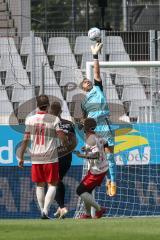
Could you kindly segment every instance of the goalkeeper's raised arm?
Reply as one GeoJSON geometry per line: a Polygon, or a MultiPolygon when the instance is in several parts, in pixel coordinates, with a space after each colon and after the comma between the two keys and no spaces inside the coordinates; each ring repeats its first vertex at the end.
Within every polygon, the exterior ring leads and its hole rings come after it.
{"type": "Polygon", "coordinates": [[[91,49],[93,55],[94,65],[94,79],[97,81],[102,81],[101,78],[100,73],[100,69],[99,64],[98,55],[100,52],[102,48],[103,44],[104,43],[97,42],[94,47],[92,44],[91,49]]]}

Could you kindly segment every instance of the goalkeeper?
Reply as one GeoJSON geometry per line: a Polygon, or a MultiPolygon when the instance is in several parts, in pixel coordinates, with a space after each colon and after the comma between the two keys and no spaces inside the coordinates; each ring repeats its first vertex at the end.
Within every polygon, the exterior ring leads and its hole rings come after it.
{"type": "Polygon", "coordinates": [[[89,79],[85,78],[81,83],[80,86],[86,93],[85,97],[81,104],[81,107],[84,119],[88,117],[90,118],[94,118],[96,120],[97,126],[95,130],[98,133],[105,138],[106,142],[105,147],[106,160],[107,159],[109,163],[109,170],[108,179],[106,185],[106,191],[109,196],[115,196],[116,194],[116,165],[114,157],[114,137],[110,127],[109,114],[110,114],[106,98],[103,92],[103,88],[102,81],[100,75],[100,69],[99,65],[98,54],[102,48],[103,44],[99,42],[98,42],[94,45],[96,46],[91,46],[91,50],[93,55],[94,65],[94,86],[92,83],[89,79]]]}

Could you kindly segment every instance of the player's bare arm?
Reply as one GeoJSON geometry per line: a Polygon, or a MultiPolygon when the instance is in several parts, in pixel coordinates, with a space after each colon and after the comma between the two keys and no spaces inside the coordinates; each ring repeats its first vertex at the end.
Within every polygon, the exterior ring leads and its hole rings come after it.
{"type": "Polygon", "coordinates": [[[100,73],[99,60],[94,60],[94,78],[95,80],[100,82],[101,80],[102,82],[101,78],[100,73]]]}
{"type": "Polygon", "coordinates": [[[93,55],[94,63],[94,79],[98,81],[102,81],[100,75],[100,69],[99,65],[98,54],[100,51],[103,45],[102,43],[98,42],[97,42],[94,47],[92,44],[91,49],[93,55]]]}
{"type": "Polygon", "coordinates": [[[99,153],[93,153],[87,154],[83,154],[78,151],[74,151],[74,152],[78,157],[92,160],[93,158],[93,160],[98,158],[99,157],[99,153]]]}
{"type": "Polygon", "coordinates": [[[26,151],[27,147],[29,143],[29,139],[24,139],[22,142],[19,154],[19,163],[18,164],[19,168],[23,168],[24,164],[24,154],[26,151]]]}
{"type": "Polygon", "coordinates": [[[69,146],[68,146],[70,151],[73,151],[75,148],[77,144],[77,139],[75,135],[71,133],[69,137],[70,137],[70,141],[69,146]]]}
{"type": "Polygon", "coordinates": [[[67,146],[63,146],[65,145],[58,147],[58,152],[59,156],[64,156],[71,152],[73,152],[73,151],[75,148],[77,144],[77,140],[75,135],[70,133],[69,136],[69,142],[67,146]]]}

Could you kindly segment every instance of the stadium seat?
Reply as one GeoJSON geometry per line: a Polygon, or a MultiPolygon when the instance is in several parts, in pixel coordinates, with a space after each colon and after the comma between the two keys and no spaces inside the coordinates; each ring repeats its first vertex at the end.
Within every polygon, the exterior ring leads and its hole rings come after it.
{"type": "Polygon", "coordinates": [[[15,113],[16,111],[17,118],[19,122],[20,123],[24,123],[27,116],[34,114],[37,108],[37,106],[36,99],[34,98],[29,99],[24,101],[23,100],[18,103],[18,105],[16,102],[14,109],[15,113]]]}
{"type": "MultiPolygon", "coordinates": [[[[52,87],[55,86],[57,88],[59,87],[56,80],[54,72],[49,66],[45,66],[44,71],[44,86],[48,86],[48,85],[52,87]]],[[[41,71],[40,74],[37,70],[37,73],[40,81],[40,79],[41,75],[40,77],[41,71]]],[[[38,86],[39,82],[39,81],[37,83],[38,86]]],[[[37,78],[37,81],[39,79],[37,78]]]]}
{"type": "MultiPolygon", "coordinates": [[[[114,68],[114,67],[111,69],[109,69],[111,74],[116,74],[115,80],[114,84],[117,85],[121,85],[136,84],[140,84],[140,82],[138,74],[135,68],[114,68]]],[[[116,52],[114,53],[109,55],[109,61],[130,61],[129,55],[123,52],[116,52]]]]}
{"type": "Polygon", "coordinates": [[[12,55],[16,54],[14,55],[18,54],[18,53],[14,40],[14,38],[8,37],[0,37],[0,55],[3,56],[1,55],[5,55],[14,54],[12,55]]]}
{"type": "Polygon", "coordinates": [[[112,102],[108,102],[108,104],[110,112],[110,119],[112,123],[118,123],[124,121],[124,117],[125,118],[127,117],[125,113],[124,107],[121,101],[119,100],[115,101],[117,100],[112,101],[114,102],[110,101],[112,102]]]}
{"type": "Polygon", "coordinates": [[[65,37],[51,37],[49,40],[47,54],[49,56],[51,56],[65,54],[71,54],[72,52],[71,47],[69,41],[69,39],[65,37]]]}
{"type": "Polygon", "coordinates": [[[65,68],[67,69],[63,69],[60,76],[60,86],[67,86],[65,85],[70,84],[72,83],[77,85],[75,86],[79,86],[80,82],[83,80],[83,76],[81,70],[79,69],[71,69],[65,68]]]}
{"type": "Polygon", "coordinates": [[[113,123],[116,123],[121,122],[120,119],[120,117],[125,115],[125,112],[123,104],[119,98],[118,94],[116,90],[116,88],[110,81],[112,80],[108,80],[111,78],[106,78],[107,84],[105,85],[103,85],[104,92],[106,96],[107,102],[109,106],[110,112],[110,118],[113,123]]]}
{"type": "Polygon", "coordinates": [[[130,61],[130,59],[129,55],[125,52],[112,52],[114,53],[110,53],[109,56],[109,61],[130,61]]]}
{"type": "Polygon", "coordinates": [[[56,86],[51,86],[47,85],[49,86],[46,85],[44,89],[44,94],[48,95],[50,97],[50,101],[53,101],[55,99],[59,100],[64,101],[64,99],[62,95],[61,91],[58,85],[56,86]]]}
{"type": "MultiPolygon", "coordinates": [[[[49,67],[49,62],[47,56],[44,54],[37,54],[39,55],[35,55],[34,60],[34,66],[35,68],[39,68],[43,65],[41,64],[45,65],[48,65],[49,67]]],[[[27,59],[26,69],[27,71],[31,71],[31,66],[32,68],[31,64],[30,57],[29,55],[27,59]]]]}
{"type": "MultiPolygon", "coordinates": [[[[46,57],[44,59],[46,60],[46,64],[45,62],[40,62],[43,61],[43,58],[39,57],[36,57],[35,60],[35,66],[33,70],[34,70],[34,82],[35,86],[39,86],[41,85],[41,81],[43,77],[42,70],[42,64],[45,64],[43,65],[44,69],[44,85],[48,85],[48,84],[57,86],[57,84],[54,72],[53,71],[50,67],[48,63],[48,61],[46,57]]],[[[31,73],[31,67],[29,62],[30,62],[29,60],[30,56],[27,60],[27,62],[26,71],[31,73]]]]}
{"type": "Polygon", "coordinates": [[[18,82],[19,84],[24,86],[25,85],[29,85],[30,83],[29,84],[29,79],[27,73],[24,69],[9,69],[6,73],[5,85],[8,86],[16,84],[18,82]]]}
{"type": "Polygon", "coordinates": [[[0,125],[17,125],[18,123],[18,121],[14,113],[12,103],[8,100],[1,100],[0,109],[0,125]]]}
{"type": "Polygon", "coordinates": [[[1,85],[0,88],[0,101],[9,101],[8,97],[7,92],[4,86],[1,85]]]}
{"type": "Polygon", "coordinates": [[[79,88],[75,88],[70,91],[67,91],[67,96],[66,101],[68,102],[72,102],[73,98],[76,99],[77,96],[77,102],[78,100],[82,100],[82,98],[80,96],[80,95],[85,96],[85,92],[79,88]]]}
{"type": "Polygon", "coordinates": [[[34,96],[34,88],[30,85],[24,87],[24,88],[21,86],[16,84],[13,89],[12,95],[12,99],[11,97],[12,102],[22,102],[27,101],[33,98],[34,96]]]}
{"type": "Polygon", "coordinates": [[[105,54],[112,54],[116,52],[126,53],[124,52],[126,52],[122,38],[119,36],[107,36],[105,39],[103,45],[104,43],[103,48],[105,52],[105,54]]]}
{"type": "MultiPolygon", "coordinates": [[[[57,85],[54,73],[50,67],[48,59],[46,54],[45,51],[42,40],[40,37],[35,37],[34,59],[33,65],[34,67],[34,76],[35,82],[33,83],[37,86],[39,86],[41,84],[42,72],[42,66],[44,66],[44,79],[45,77],[44,85],[48,85],[49,84],[53,85],[57,85]]],[[[22,41],[20,53],[21,53],[21,56],[23,56],[27,55],[27,58],[26,71],[30,73],[31,74],[32,69],[31,60],[30,62],[31,44],[31,38],[29,37],[24,37],[22,41]]]]}
{"type": "Polygon", "coordinates": [[[61,117],[70,121],[72,121],[72,118],[68,108],[67,103],[66,101],[63,101],[62,106],[62,112],[61,117]]]}
{"type": "Polygon", "coordinates": [[[0,80],[0,89],[2,85],[1,79],[0,80]]]}
{"type": "Polygon", "coordinates": [[[82,118],[81,102],[85,96],[85,92],[78,88],[74,88],[76,89],[72,89],[72,91],[67,91],[67,95],[66,100],[68,104],[70,112],[72,117],[74,117],[74,119],[78,119],[78,120],[82,118]]]}
{"type": "Polygon", "coordinates": [[[140,107],[151,107],[152,105],[151,101],[146,99],[147,100],[142,99],[144,100],[137,100],[131,101],[130,107],[129,110],[129,117],[132,118],[138,118],[140,114],[140,107]]]}
{"type": "Polygon", "coordinates": [[[141,100],[146,100],[146,97],[144,89],[142,85],[137,86],[136,84],[136,86],[132,85],[128,86],[124,86],[124,87],[122,95],[122,99],[120,99],[124,102],[126,101],[141,100]]]}
{"type": "Polygon", "coordinates": [[[74,54],[78,55],[82,55],[82,54],[87,52],[91,52],[91,45],[93,45],[93,41],[92,41],[87,37],[89,36],[77,36],[76,38],[74,50],[74,54]]]}
{"type": "Polygon", "coordinates": [[[102,83],[104,87],[111,86],[113,85],[111,76],[109,72],[108,70],[108,73],[105,69],[103,73],[103,68],[101,71],[101,75],[102,83]]]}
{"type": "Polygon", "coordinates": [[[159,123],[160,115],[159,106],[155,105],[147,105],[145,106],[139,106],[139,114],[137,120],[138,123],[159,123]]]}
{"type": "Polygon", "coordinates": [[[114,83],[116,85],[125,85],[123,86],[130,85],[134,85],[132,84],[137,85],[141,85],[141,83],[137,75],[133,75],[133,74],[128,75],[126,71],[125,73],[125,68],[123,74],[119,73],[118,72],[115,76],[114,83]]]}
{"type": "Polygon", "coordinates": [[[0,71],[7,71],[11,69],[23,69],[23,65],[19,54],[14,54],[12,55],[1,55],[0,60],[0,71]]]}
{"type": "Polygon", "coordinates": [[[119,99],[116,89],[114,85],[107,85],[109,86],[105,86],[104,85],[103,90],[105,93],[107,101],[109,102],[113,101],[112,102],[115,100],[119,100],[119,99]]]}
{"type": "Polygon", "coordinates": [[[62,70],[67,68],[71,69],[71,70],[75,68],[75,69],[79,67],[78,66],[75,58],[73,54],[67,55],[69,54],[65,54],[61,55],[55,55],[53,68],[55,72],[56,71],[62,71],[62,70]]]}
{"type": "MultiPolygon", "coordinates": [[[[81,67],[81,69],[83,72],[86,68],[86,62],[89,61],[93,61],[93,56],[91,52],[84,52],[82,55],[82,59],[80,69],[81,67]]],[[[99,60],[102,61],[103,59],[103,58],[102,54],[99,54],[99,60]]]]}
{"type": "MultiPolygon", "coordinates": [[[[31,37],[24,37],[22,40],[20,51],[20,55],[23,56],[30,55],[31,51],[31,37]]],[[[35,37],[34,40],[34,53],[36,54],[38,53],[42,55],[45,54],[45,51],[42,40],[40,37],[35,37]]]]}
{"type": "Polygon", "coordinates": [[[25,70],[24,70],[22,62],[19,54],[17,52],[16,54],[10,55],[2,55],[0,58],[0,71],[2,72],[6,72],[5,84],[6,86],[15,84],[17,81],[21,84],[24,85],[28,85],[29,83],[29,79],[25,70]]]}

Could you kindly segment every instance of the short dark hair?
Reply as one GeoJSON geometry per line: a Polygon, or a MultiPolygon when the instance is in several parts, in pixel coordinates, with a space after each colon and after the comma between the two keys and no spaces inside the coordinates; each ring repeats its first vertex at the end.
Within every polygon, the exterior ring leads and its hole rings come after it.
{"type": "Polygon", "coordinates": [[[49,99],[47,95],[39,95],[36,100],[37,100],[37,107],[41,110],[46,110],[50,104],[49,103],[49,99]]]}
{"type": "Polygon", "coordinates": [[[79,86],[82,90],[83,88],[83,83],[86,79],[87,80],[86,76],[80,83],[79,86]]]}
{"type": "Polygon", "coordinates": [[[56,102],[52,102],[51,105],[50,109],[50,113],[56,115],[54,116],[58,116],[61,112],[62,109],[61,104],[59,101],[54,101],[56,102]]]}
{"type": "Polygon", "coordinates": [[[84,128],[86,131],[90,130],[94,130],[96,128],[97,124],[94,118],[86,118],[84,122],[84,128]]]}

